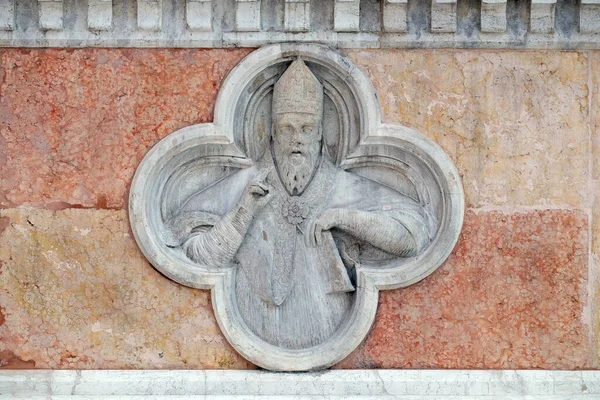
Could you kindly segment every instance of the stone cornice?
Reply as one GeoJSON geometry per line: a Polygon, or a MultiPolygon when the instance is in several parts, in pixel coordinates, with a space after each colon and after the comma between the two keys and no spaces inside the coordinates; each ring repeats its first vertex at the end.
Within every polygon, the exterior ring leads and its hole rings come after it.
{"type": "Polygon", "coordinates": [[[254,47],[269,43],[289,41],[322,43],[341,48],[469,48],[600,49],[600,0],[583,0],[576,6],[549,0],[533,0],[528,4],[517,5],[506,0],[469,0],[459,3],[455,0],[383,0],[379,2],[348,0],[311,1],[307,0],[228,0],[141,0],[125,2],[105,0],[0,0],[0,47],[254,47]]]}

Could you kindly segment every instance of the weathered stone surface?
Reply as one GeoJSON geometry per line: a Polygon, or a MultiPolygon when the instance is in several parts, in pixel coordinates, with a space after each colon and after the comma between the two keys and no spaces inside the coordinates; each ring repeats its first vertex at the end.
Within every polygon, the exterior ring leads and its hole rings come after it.
{"type": "MultiPolygon", "coordinates": [[[[213,99],[224,76],[248,51],[244,50],[150,50],[144,49],[27,50],[7,49],[2,51],[0,104],[0,206],[39,205],[60,208],[71,206],[123,208],[128,185],[136,165],[150,146],[175,129],[194,123],[211,120],[213,99]]],[[[352,51],[348,54],[372,79],[379,93],[386,121],[408,124],[437,140],[454,159],[462,173],[468,203],[472,206],[496,205],[565,204],[579,206],[587,202],[586,171],[588,150],[587,101],[587,60],[584,54],[573,52],[399,51],[352,51]]]]}
{"type": "MultiPolygon", "coordinates": [[[[8,367],[64,368],[245,368],[251,367],[229,347],[219,330],[212,314],[208,292],[186,288],[172,282],[155,271],[138,252],[129,234],[124,212],[96,210],[4,210],[1,216],[11,221],[0,237],[0,303],[3,322],[0,326],[0,362],[8,367]]],[[[583,212],[554,210],[514,214],[467,212],[462,239],[450,260],[428,279],[410,288],[382,293],[375,326],[365,344],[337,366],[344,368],[529,368],[568,369],[589,367],[590,353],[588,330],[582,318],[586,297],[587,259],[587,216],[583,212]]]]}
{"type": "Polygon", "coordinates": [[[39,50],[5,49],[1,52],[0,81],[0,207],[6,208],[20,205],[43,206],[58,209],[70,207],[123,208],[126,204],[127,189],[136,167],[143,156],[155,142],[177,129],[195,123],[212,120],[212,107],[220,84],[229,71],[249,50],[175,50],[125,49],[39,50]]]}
{"type": "Polygon", "coordinates": [[[130,235],[125,211],[89,210],[68,210],[60,211],[12,209],[1,211],[2,221],[11,220],[0,236],[0,366],[7,367],[84,369],[157,368],[251,368],[249,364],[233,351],[221,334],[212,313],[209,292],[187,288],[173,282],[156,272],[143,258],[130,235]]]}
{"type": "Polygon", "coordinates": [[[562,49],[566,48],[599,49],[600,43],[597,34],[600,29],[598,0],[583,0],[564,4],[555,0],[535,0],[508,7],[506,17],[494,6],[507,0],[489,0],[460,4],[455,0],[434,0],[419,2],[407,8],[408,0],[335,0],[322,1],[300,0],[230,0],[226,1],[196,0],[144,0],[113,2],[109,0],[92,0],[77,2],[58,0],[30,0],[21,7],[14,7],[15,0],[0,0],[0,47],[95,47],[99,48],[116,47],[167,47],[171,48],[254,47],[291,40],[306,43],[318,42],[336,48],[445,48],[562,49]],[[487,35],[491,32],[503,31],[507,25],[511,28],[503,35],[487,35]],[[101,7],[98,3],[109,3],[110,7],[101,7]],[[556,24],[557,35],[552,35],[556,24]],[[303,30],[301,35],[292,34],[303,30]]]}
{"type": "Polygon", "coordinates": [[[588,206],[587,170],[589,161],[588,92],[588,62],[586,54],[577,52],[455,51],[405,51],[376,51],[346,51],[347,55],[370,76],[378,92],[383,111],[384,121],[409,125],[436,140],[454,160],[462,175],[468,205],[476,207],[491,205],[513,206],[528,205],[553,205],[588,206]]]}
{"type": "MultiPolygon", "coordinates": [[[[600,53],[567,52],[409,51],[349,52],[350,56],[374,79],[384,110],[384,121],[410,124],[439,142],[458,164],[471,207],[502,205],[506,213],[468,212],[464,234],[452,258],[437,272],[417,287],[383,293],[376,325],[367,342],[337,367],[460,368],[579,368],[600,366],[600,292],[588,300],[588,237],[587,214],[579,211],[531,211],[514,214],[515,207],[531,205],[569,205],[588,210],[593,203],[590,280],[600,277],[600,200],[598,195],[600,163],[600,53]],[[588,69],[594,73],[592,108],[588,108],[588,69]],[[594,337],[590,336],[589,305],[593,313],[594,337]],[[592,150],[589,141],[588,111],[592,118],[592,150]],[[594,166],[593,180],[588,176],[590,155],[594,166]],[[590,66],[585,54],[593,55],[590,66]]],[[[137,251],[122,211],[71,210],[57,211],[4,210],[0,215],[0,364],[7,368],[251,368],[227,345],[213,318],[208,292],[184,288],[156,273],[137,251]]],[[[59,209],[71,207],[122,208],[136,164],[153,143],[179,127],[211,119],[213,101],[223,76],[248,51],[158,50],[2,50],[0,58],[0,207],[27,205],[59,209]]]]}
{"type": "Polygon", "coordinates": [[[592,161],[592,177],[590,191],[593,197],[592,208],[592,245],[590,261],[591,263],[590,270],[591,274],[590,278],[594,292],[590,294],[593,300],[591,307],[594,329],[594,359],[596,368],[600,368],[600,52],[594,52],[592,56],[591,68],[592,78],[592,97],[591,102],[592,132],[592,153],[591,157],[592,161]]]}
{"type": "Polygon", "coordinates": [[[406,289],[382,292],[376,323],[364,346],[337,367],[347,368],[396,368],[575,369],[591,367],[588,327],[582,320],[587,301],[586,290],[588,246],[587,214],[577,211],[544,210],[524,213],[504,214],[500,212],[467,213],[461,239],[450,259],[428,279],[406,289]]]}

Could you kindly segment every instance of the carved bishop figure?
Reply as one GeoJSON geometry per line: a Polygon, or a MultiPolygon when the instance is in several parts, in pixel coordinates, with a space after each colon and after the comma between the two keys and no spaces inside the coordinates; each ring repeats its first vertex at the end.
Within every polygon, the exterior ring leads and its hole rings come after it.
{"type": "Polygon", "coordinates": [[[215,317],[226,339],[244,357],[263,368],[284,371],[303,371],[327,368],[350,354],[367,335],[376,315],[379,291],[405,287],[426,278],[448,257],[458,239],[464,215],[464,197],[459,175],[446,153],[436,144],[410,127],[382,123],[377,98],[369,79],[349,60],[330,48],[314,44],[280,43],[254,50],[233,69],[222,85],[215,106],[214,122],[186,126],[163,139],[148,152],[138,167],[130,191],[129,216],[136,241],[150,262],[167,277],[192,288],[210,289],[215,317]]]}
{"type": "Polygon", "coordinates": [[[214,268],[235,268],[235,301],[243,322],[259,338],[275,346],[293,350],[309,348],[323,343],[332,337],[346,319],[355,301],[355,270],[361,263],[415,256],[426,248],[432,237],[430,216],[420,204],[390,187],[336,167],[323,150],[323,86],[302,60],[294,60],[275,84],[272,105],[272,135],[263,157],[252,166],[234,173],[191,196],[174,216],[166,222],[169,233],[168,245],[175,248],[180,247],[188,258],[196,263],[214,268]]]}

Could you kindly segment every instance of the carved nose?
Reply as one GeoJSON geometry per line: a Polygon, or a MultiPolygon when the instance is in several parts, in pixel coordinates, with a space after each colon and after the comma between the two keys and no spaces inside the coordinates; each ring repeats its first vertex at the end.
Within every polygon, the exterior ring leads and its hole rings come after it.
{"type": "Polygon", "coordinates": [[[300,145],[301,143],[301,134],[299,130],[296,131],[295,130],[292,136],[292,143],[296,145],[300,145]]]}

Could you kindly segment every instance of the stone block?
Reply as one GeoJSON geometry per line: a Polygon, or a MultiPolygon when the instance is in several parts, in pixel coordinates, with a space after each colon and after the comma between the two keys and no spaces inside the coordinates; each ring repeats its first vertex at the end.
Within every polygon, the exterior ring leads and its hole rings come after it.
{"type": "Polygon", "coordinates": [[[285,31],[307,31],[310,27],[310,4],[308,0],[286,0],[285,4],[284,25],[285,31]]]}
{"type": "Polygon", "coordinates": [[[451,33],[456,32],[457,26],[457,4],[456,0],[432,0],[431,17],[431,31],[435,33],[451,33]]]}
{"type": "Polygon", "coordinates": [[[407,0],[386,0],[383,5],[382,15],[383,29],[386,32],[406,32],[408,29],[408,22],[407,18],[408,4],[407,0]]]}
{"type": "Polygon", "coordinates": [[[580,8],[580,31],[583,33],[600,33],[600,0],[582,0],[580,8]]]}
{"type": "MultiPolygon", "coordinates": [[[[131,236],[124,211],[92,210],[67,210],[61,211],[13,209],[2,211],[0,217],[0,298],[2,322],[0,326],[0,362],[4,367],[108,369],[135,368],[251,368],[248,364],[227,345],[219,330],[212,314],[208,292],[186,288],[170,281],[155,271],[138,251],[131,236]]],[[[363,346],[336,367],[341,368],[517,368],[570,369],[589,368],[588,328],[582,321],[586,301],[587,257],[587,214],[578,211],[547,210],[522,213],[468,212],[461,239],[450,260],[428,279],[409,288],[382,293],[375,327],[363,346]]]]}
{"type": "Polygon", "coordinates": [[[443,50],[429,51],[346,51],[350,58],[371,77],[380,99],[384,122],[406,124],[431,137],[442,146],[454,161],[461,174],[468,207],[496,206],[563,206],[581,208],[588,207],[589,195],[588,179],[589,147],[588,60],[586,54],[578,52],[458,51],[443,50]]]}
{"type": "Polygon", "coordinates": [[[0,0],[0,31],[4,30],[6,31],[10,31],[14,29],[15,17],[15,7],[14,0],[0,0]]]}
{"type": "Polygon", "coordinates": [[[261,31],[261,2],[259,1],[238,0],[236,3],[236,29],[239,31],[261,31]]]}
{"type": "Polygon", "coordinates": [[[593,297],[592,308],[594,327],[594,368],[600,367],[600,52],[596,51],[592,53],[592,61],[590,66],[590,70],[592,75],[591,102],[591,116],[592,120],[591,135],[592,150],[591,157],[592,177],[590,190],[593,197],[592,203],[592,227],[591,231],[592,235],[591,264],[590,268],[591,274],[590,278],[594,292],[589,294],[593,297]]]}
{"type": "Polygon", "coordinates": [[[112,0],[88,0],[88,29],[101,31],[102,30],[110,30],[112,27],[112,0]]]}
{"type": "Polygon", "coordinates": [[[505,32],[507,24],[506,13],[506,7],[507,3],[506,0],[483,0],[481,7],[481,32],[505,32]]]}
{"type": "Polygon", "coordinates": [[[54,0],[38,0],[39,11],[39,25],[41,30],[63,30],[63,2],[54,0]]]}
{"type": "Polygon", "coordinates": [[[137,0],[137,25],[138,29],[152,31],[160,31],[162,28],[162,0],[137,0]]]}
{"type": "Polygon", "coordinates": [[[0,209],[15,206],[48,207],[58,209],[69,207],[125,208],[130,181],[140,160],[153,144],[176,129],[195,123],[211,121],[215,97],[222,81],[229,72],[250,50],[189,50],[121,49],[41,50],[3,49],[0,64],[0,79],[3,83],[0,94],[0,209]]]}
{"type": "Polygon", "coordinates": [[[334,12],[334,31],[359,31],[360,4],[360,0],[336,0],[334,12]]]}
{"type": "Polygon", "coordinates": [[[556,7],[556,0],[533,0],[531,4],[530,19],[530,31],[534,33],[553,33],[554,31],[556,7]]]}
{"type": "Polygon", "coordinates": [[[339,364],[337,368],[482,369],[590,369],[590,350],[589,326],[584,322],[587,302],[586,290],[588,270],[588,231],[587,214],[581,211],[559,210],[542,210],[518,213],[486,212],[467,212],[461,238],[452,255],[444,265],[424,281],[408,288],[381,292],[378,314],[375,324],[363,347],[339,364]]]}
{"type": "Polygon", "coordinates": [[[212,29],[212,2],[204,0],[186,0],[186,19],[187,27],[191,30],[210,32],[212,29]]]}
{"type": "Polygon", "coordinates": [[[212,313],[209,292],[187,288],[170,281],[153,269],[145,260],[131,236],[126,211],[88,210],[69,210],[59,211],[14,209],[0,211],[0,218],[8,224],[0,235],[0,298],[2,321],[0,325],[0,366],[10,369],[23,364],[29,367],[52,369],[126,369],[253,368],[234,352],[221,334],[212,313]]]}

